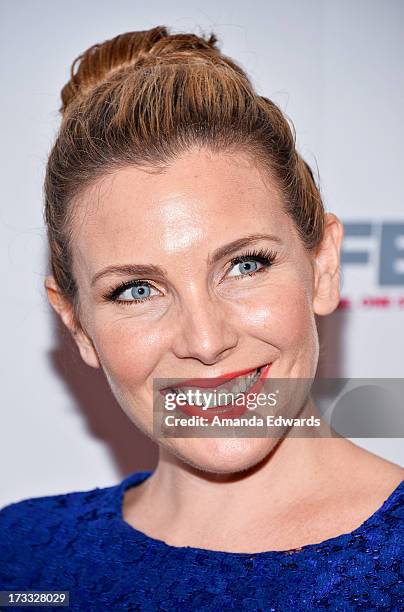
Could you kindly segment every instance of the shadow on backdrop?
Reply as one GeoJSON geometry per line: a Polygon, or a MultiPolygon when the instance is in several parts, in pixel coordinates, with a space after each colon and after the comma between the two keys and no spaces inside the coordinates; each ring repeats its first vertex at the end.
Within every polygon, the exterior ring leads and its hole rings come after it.
{"type": "Polygon", "coordinates": [[[88,431],[93,436],[107,444],[117,467],[122,476],[141,470],[152,470],[156,466],[158,457],[158,446],[135,426],[116,401],[101,369],[94,369],[84,363],[73,339],[56,314],[52,313],[54,324],[54,335],[56,346],[49,353],[49,358],[54,371],[63,381],[74,406],[78,408],[85,418],[88,431]]]}

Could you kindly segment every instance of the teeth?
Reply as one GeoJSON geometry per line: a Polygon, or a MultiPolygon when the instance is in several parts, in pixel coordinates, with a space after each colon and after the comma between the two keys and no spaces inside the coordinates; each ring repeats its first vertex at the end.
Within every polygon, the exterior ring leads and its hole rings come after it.
{"type": "Polygon", "coordinates": [[[226,395],[223,395],[223,397],[219,397],[217,406],[222,406],[226,405],[227,399],[226,395]]]}
{"type": "Polygon", "coordinates": [[[252,377],[251,374],[246,377],[243,378],[240,384],[240,391],[243,393],[248,389],[253,379],[253,375],[252,377]]]}

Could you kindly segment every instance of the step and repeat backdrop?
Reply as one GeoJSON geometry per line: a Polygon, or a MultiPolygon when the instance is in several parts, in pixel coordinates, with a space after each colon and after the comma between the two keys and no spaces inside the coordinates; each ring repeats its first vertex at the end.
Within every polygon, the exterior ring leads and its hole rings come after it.
{"type": "MultiPolygon", "coordinates": [[[[59,123],[60,90],[69,78],[70,64],[76,56],[91,45],[123,32],[165,25],[176,31],[216,32],[224,52],[241,62],[259,92],[278,103],[295,125],[299,150],[313,169],[323,193],[326,210],[336,213],[344,224],[340,307],[330,316],[319,318],[320,348],[319,375],[333,378],[404,378],[404,272],[403,125],[404,73],[402,69],[404,5],[400,0],[329,0],[243,2],[206,0],[202,3],[152,1],[148,4],[119,0],[113,6],[105,0],[64,3],[3,0],[0,11],[2,137],[1,150],[2,194],[0,233],[2,280],[2,343],[1,478],[0,505],[30,496],[37,496],[112,484],[131,471],[154,467],[157,457],[156,447],[133,427],[114,400],[101,373],[86,366],[66,333],[61,329],[46,300],[43,283],[47,268],[47,247],[42,215],[42,186],[46,160],[59,123]]],[[[357,437],[357,443],[399,464],[404,460],[402,440],[399,430],[396,437],[357,437]]]]}

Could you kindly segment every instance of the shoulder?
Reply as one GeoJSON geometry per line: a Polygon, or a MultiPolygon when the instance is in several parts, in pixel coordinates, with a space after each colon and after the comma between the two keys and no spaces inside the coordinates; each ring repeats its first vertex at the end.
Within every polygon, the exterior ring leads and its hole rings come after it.
{"type": "Polygon", "coordinates": [[[345,513],[352,520],[353,536],[352,542],[356,542],[358,546],[358,552],[361,547],[375,558],[379,555],[379,563],[382,558],[388,567],[393,563],[397,563],[399,558],[403,553],[404,543],[403,531],[404,527],[404,470],[400,466],[361,448],[358,454],[361,460],[352,463],[351,485],[345,502],[341,507],[341,514],[345,513]]]}
{"type": "Polygon", "coordinates": [[[22,581],[21,587],[28,584],[40,567],[51,559],[61,558],[69,545],[100,515],[110,508],[110,494],[115,487],[106,487],[47,496],[29,498],[7,505],[0,510],[0,556],[2,560],[0,572],[0,585],[7,589],[6,584],[12,584],[14,589],[18,587],[18,579],[22,581]]]}
{"type": "Polygon", "coordinates": [[[77,528],[78,524],[89,525],[99,519],[116,517],[119,511],[120,499],[120,490],[141,481],[152,472],[134,472],[116,484],[105,487],[97,487],[87,490],[70,492],[53,495],[29,498],[7,505],[0,509],[0,536],[7,534],[10,539],[15,540],[17,536],[21,534],[38,543],[42,530],[47,529],[57,530],[62,529],[77,528]]]}
{"type": "Polygon", "coordinates": [[[100,498],[107,494],[111,487],[106,487],[102,489],[98,487],[90,490],[70,492],[61,494],[29,498],[7,505],[0,510],[0,530],[2,530],[14,527],[19,531],[25,531],[29,528],[37,525],[38,521],[43,525],[50,525],[58,522],[61,518],[66,519],[72,519],[80,517],[84,512],[100,502],[100,498]]]}
{"type": "Polygon", "coordinates": [[[364,513],[365,517],[377,512],[381,509],[386,510],[402,508],[404,500],[404,470],[401,466],[360,447],[354,447],[355,459],[347,465],[349,472],[349,479],[351,486],[351,493],[352,507],[356,507],[364,513]]]}

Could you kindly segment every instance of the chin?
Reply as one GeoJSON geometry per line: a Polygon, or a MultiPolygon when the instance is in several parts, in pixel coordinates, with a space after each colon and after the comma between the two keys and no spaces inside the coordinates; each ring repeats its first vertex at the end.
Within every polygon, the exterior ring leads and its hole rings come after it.
{"type": "Polygon", "coordinates": [[[183,461],[198,470],[218,474],[232,474],[250,469],[265,459],[280,440],[272,438],[180,438],[171,440],[168,450],[174,454],[183,461]]]}

